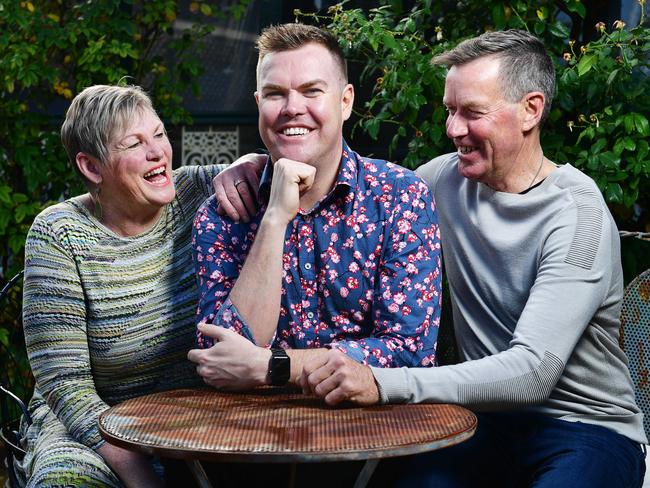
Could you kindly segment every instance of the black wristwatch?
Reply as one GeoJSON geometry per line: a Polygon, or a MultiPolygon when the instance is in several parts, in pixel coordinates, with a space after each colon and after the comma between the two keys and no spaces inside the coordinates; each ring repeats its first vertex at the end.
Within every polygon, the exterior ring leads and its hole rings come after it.
{"type": "Polygon", "coordinates": [[[278,348],[271,348],[271,356],[268,367],[268,375],[269,383],[274,386],[282,386],[287,384],[290,378],[290,358],[284,349],[278,348]]]}

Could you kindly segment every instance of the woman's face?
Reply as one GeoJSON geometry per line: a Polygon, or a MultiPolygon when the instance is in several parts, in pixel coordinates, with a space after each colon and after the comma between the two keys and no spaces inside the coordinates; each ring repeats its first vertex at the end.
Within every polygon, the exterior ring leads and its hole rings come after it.
{"type": "Polygon", "coordinates": [[[102,168],[101,197],[102,207],[115,213],[114,217],[124,218],[143,219],[150,215],[157,216],[161,208],[172,201],[175,196],[175,190],[172,178],[172,150],[161,120],[149,110],[144,110],[127,126],[125,132],[109,143],[109,163],[102,168]]]}

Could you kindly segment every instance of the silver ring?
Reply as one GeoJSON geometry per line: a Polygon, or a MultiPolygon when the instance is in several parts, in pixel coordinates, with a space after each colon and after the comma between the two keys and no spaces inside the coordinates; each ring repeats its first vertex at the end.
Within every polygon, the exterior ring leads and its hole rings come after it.
{"type": "Polygon", "coordinates": [[[238,180],[236,181],[235,181],[233,185],[235,186],[233,187],[237,187],[239,184],[244,183],[244,180],[238,180]]]}

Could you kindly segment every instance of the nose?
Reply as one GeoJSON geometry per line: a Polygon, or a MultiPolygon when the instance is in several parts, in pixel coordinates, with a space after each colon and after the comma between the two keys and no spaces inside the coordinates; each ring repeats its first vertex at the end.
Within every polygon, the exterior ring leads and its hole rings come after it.
{"type": "Polygon", "coordinates": [[[166,139],[165,137],[165,141],[161,141],[155,140],[151,142],[148,146],[147,151],[147,159],[156,161],[162,159],[164,156],[164,144],[166,139]]]}
{"type": "Polygon", "coordinates": [[[452,139],[465,136],[468,132],[467,121],[457,112],[453,114],[449,114],[446,123],[446,128],[447,136],[452,139]]]}
{"type": "Polygon", "coordinates": [[[282,110],[282,114],[290,117],[294,117],[304,112],[304,105],[303,98],[300,93],[294,90],[290,90],[286,96],[284,105],[282,110]]]}

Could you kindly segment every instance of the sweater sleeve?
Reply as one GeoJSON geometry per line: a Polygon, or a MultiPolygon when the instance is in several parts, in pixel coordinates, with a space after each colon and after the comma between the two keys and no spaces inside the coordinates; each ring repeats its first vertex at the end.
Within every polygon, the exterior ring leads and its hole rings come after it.
{"type": "Polygon", "coordinates": [[[443,402],[460,404],[479,410],[485,409],[494,410],[540,404],[549,398],[580,338],[608,294],[611,281],[611,262],[615,227],[605,215],[605,209],[587,194],[577,203],[558,216],[542,247],[536,277],[516,326],[508,348],[500,353],[459,364],[429,369],[372,370],[379,385],[382,402],[443,402]]]}
{"type": "Polygon", "coordinates": [[[67,237],[54,231],[47,220],[38,216],[30,230],[26,242],[23,312],[24,330],[28,355],[37,386],[50,407],[75,440],[94,449],[100,447],[104,443],[98,431],[97,418],[108,407],[98,394],[93,380],[86,329],[86,312],[84,291],[73,256],[67,248],[75,237],[67,237]]]}

